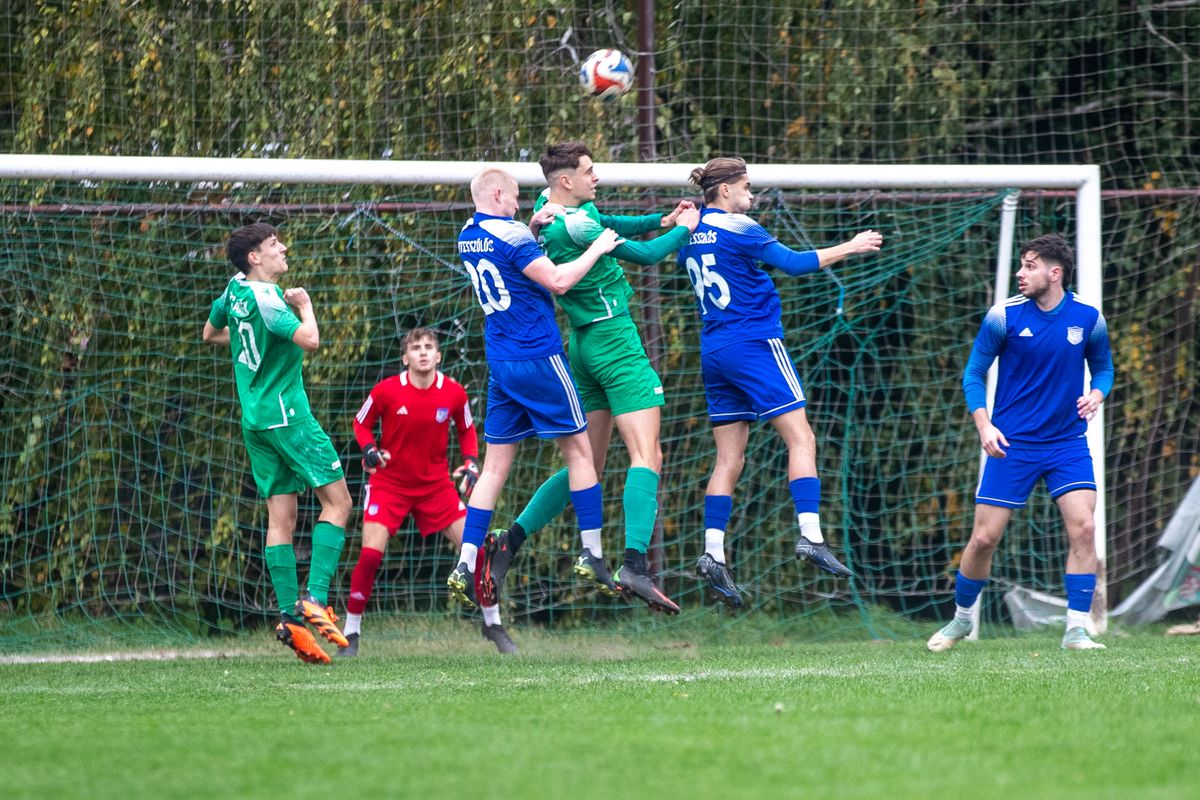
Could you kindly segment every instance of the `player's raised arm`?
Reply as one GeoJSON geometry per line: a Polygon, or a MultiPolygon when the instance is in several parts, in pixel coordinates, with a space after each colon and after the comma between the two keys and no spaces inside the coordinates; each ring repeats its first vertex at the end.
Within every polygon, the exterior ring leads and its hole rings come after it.
{"type": "Polygon", "coordinates": [[[293,287],[283,292],[284,301],[296,311],[300,318],[301,324],[291,336],[291,340],[307,352],[313,352],[319,349],[320,343],[319,328],[312,307],[311,300],[306,290],[300,287],[293,287]]]}
{"type": "Polygon", "coordinates": [[[873,230],[866,230],[858,234],[850,241],[828,248],[816,250],[820,267],[826,267],[838,262],[849,256],[876,252],[880,250],[883,240],[882,234],[873,230]]]}
{"type": "Polygon", "coordinates": [[[544,256],[535,260],[521,270],[525,275],[552,293],[558,295],[564,294],[578,283],[595,264],[601,256],[613,250],[618,240],[617,234],[610,229],[606,229],[597,237],[583,254],[574,260],[556,266],[549,258],[544,256]]]}

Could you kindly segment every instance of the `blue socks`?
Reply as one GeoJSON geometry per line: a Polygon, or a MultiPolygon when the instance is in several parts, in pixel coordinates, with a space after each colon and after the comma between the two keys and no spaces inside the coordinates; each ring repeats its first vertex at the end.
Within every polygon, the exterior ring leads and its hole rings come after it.
{"type": "Polygon", "coordinates": [[[819,479],[815,477],[796,478],[789,482],[789,489],[794,502],[796,513],[819,513],[820,495],[821,488],[819,479]]]}
{"type": "Polygon", "coordinates": [[[491,522],[493,511],[476,508],[468,505],[462,538],[462,544],[467,545],[472,545],[477,548],[482,545],[491,522]]]}
{"type": "Polygon", "coordinates": [[[1064,581],[1067,597],[1068,610],[1086,613],[1090,612],[1093,597],[1096,585],[1096,575],[1092,573],[1085,573],[1079,574],[1065,573],[1064,581]]]}
{"type": "Polygon", "coordinates": [[[965,609],[973,606],[987,583],[987,579],[981,580],[974,580],[966,577],[958,570],[955,580],[955,587],[956,605],[965,609]]]}
{"type": "Polygon", "coordinates": [[[579,528],[584,531],[601,529],[603,524],[602,493],[599,482],[591,487],[583,490],[570,492],[571,501],[575,509],[579,528]]]}
{"type": "Polygon", "coordinates": [[[732,509],[732,497],[725,495],[706,495],[704,503],[704,529],[726,530],[732,509]]]}

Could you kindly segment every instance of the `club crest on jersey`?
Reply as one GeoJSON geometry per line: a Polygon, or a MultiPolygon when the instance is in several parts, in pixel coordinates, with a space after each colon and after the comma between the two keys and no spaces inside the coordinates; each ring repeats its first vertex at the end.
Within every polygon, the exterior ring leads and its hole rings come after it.
{"type": "Polygon", "coordinates": [[[1083,328],[1076,326],[1069,326],[1067,329],[1067,339],[1070,344],[1077,345],[1083,341],[1083,328]]]}
{"type": "Polygon", "coordinates": [[[439,423],[444,423],[449,417],[449,408],[438,408],[436,412],[436,421],[439,423]]]}

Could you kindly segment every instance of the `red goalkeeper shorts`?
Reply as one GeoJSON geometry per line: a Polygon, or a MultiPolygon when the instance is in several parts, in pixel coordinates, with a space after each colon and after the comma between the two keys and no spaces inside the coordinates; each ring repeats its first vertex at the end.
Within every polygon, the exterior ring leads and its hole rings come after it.
{"type": "Polygon", "coordinates": [[[421,536],[427,536],[445,529],[456,521],[465,517],[466,508],[448,475],[446,480],[423,488],[402,489],[384,484],[367,483],[364,493],[364,523],[376,523],[386,527],[389,535],[394,535],[411,513],[421,536]]]}

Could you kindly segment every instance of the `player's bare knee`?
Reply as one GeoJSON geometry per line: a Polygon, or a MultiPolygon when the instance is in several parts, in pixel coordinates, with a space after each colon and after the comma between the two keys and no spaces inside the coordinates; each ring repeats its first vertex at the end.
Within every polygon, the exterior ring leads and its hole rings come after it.
{"type": "Polygon", "coordinates": [[[744,454],[738,453],[718,453],[713,473],[720,472],[723,477],[730,478],[735,481],[739,478],[744,468],[745,462],[744,454]]]}
{"type": "Polygon", "coordinates": [[[636,460],[631,457],[630,463],[631,467],[642,467],[657,473],[661,472],[663,457],[661,447],[656,444],[649,452],[642,454],[636,460]]]}
{"type": "Polygon", "coordinates": [[[1089,518],[1074,521],[1067,525],[1067,533],[1069,544],[1072,549],[1087,550],[1093,550],[1094,546],[1096,526],[1094,520],[1089,518]]]}
{"type": "Polygon", "coordinates": [[[990,528],[976,528],[972,533],[968,544],[978,555],[989,555],[993,553],[998,546],[1002,538],[1003,533],[1003,529],[997,530],[990,528]]]}

